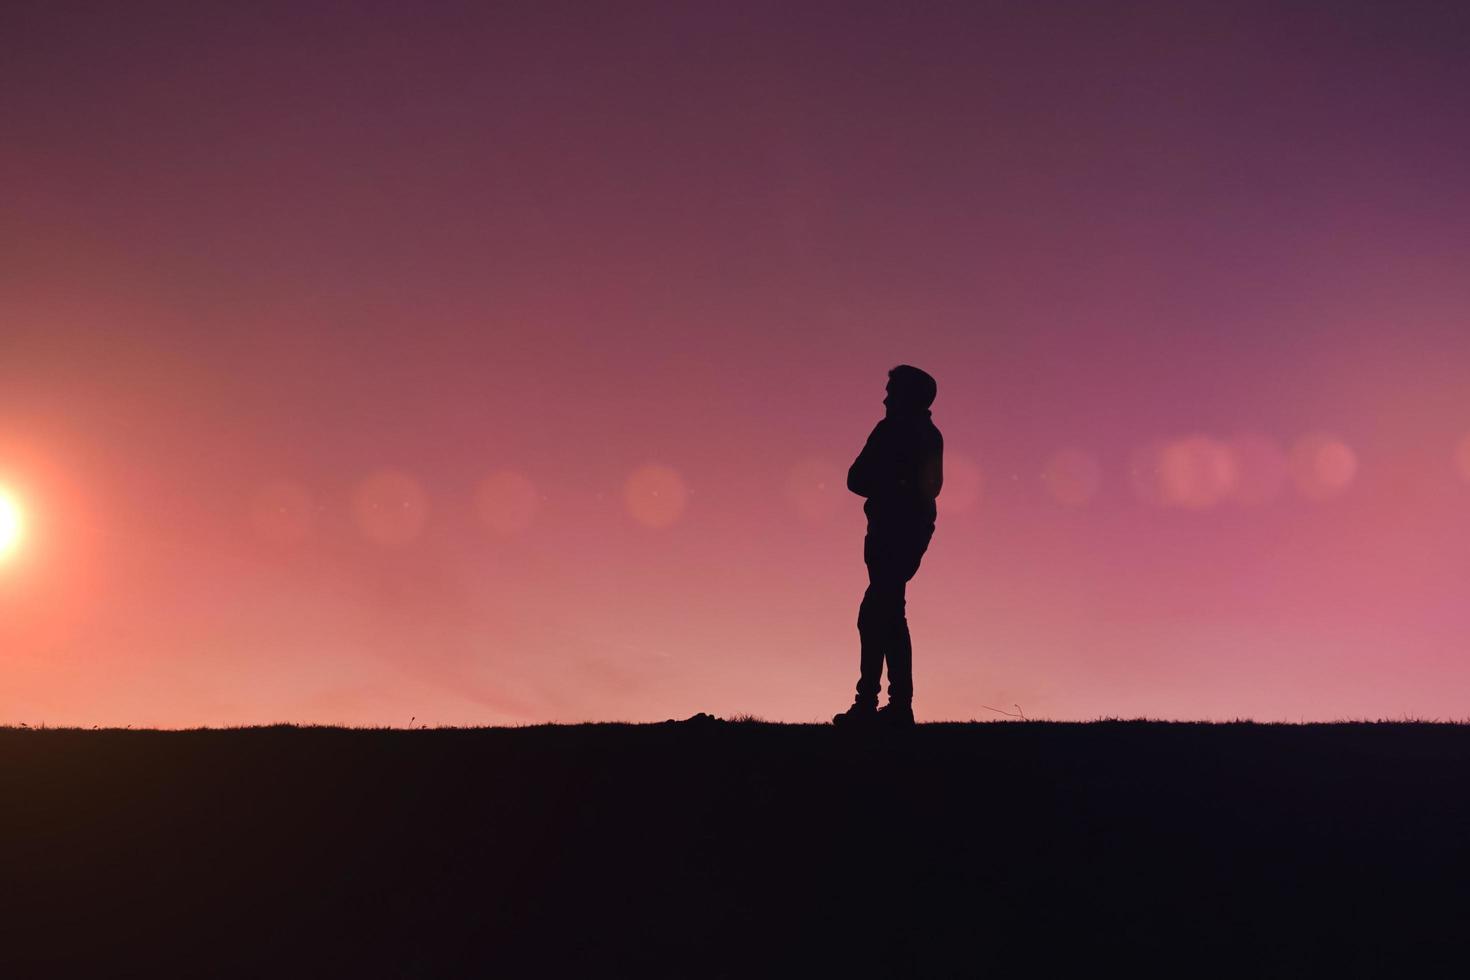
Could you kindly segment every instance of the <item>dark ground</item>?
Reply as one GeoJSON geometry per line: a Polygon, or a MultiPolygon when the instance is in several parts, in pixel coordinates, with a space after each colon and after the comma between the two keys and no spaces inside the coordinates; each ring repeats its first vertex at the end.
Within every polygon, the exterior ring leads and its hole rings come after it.
{"type": "Polygon", "coordinates": [[[291,975],[677,975],[1094,973],[1293,975],[1464,975],[1470,901],[1470,727],[1426,724],[1262,725],[1007,723],[923,726],[906,735],[859,737],[827,727],[736,723],[407,731],[283,727],[183,732],[0,729],[0,975],[291,975]]]}

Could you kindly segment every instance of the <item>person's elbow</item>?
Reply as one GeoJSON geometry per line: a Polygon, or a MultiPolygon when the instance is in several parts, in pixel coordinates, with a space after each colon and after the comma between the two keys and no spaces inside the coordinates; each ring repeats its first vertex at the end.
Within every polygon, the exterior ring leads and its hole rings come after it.
{"type": "Polygon", "coordinates": [[[927,463],[920,475],[919,484],[923,493],[931,499],[936,499],[940,494],[943,483],[943,475],[942,466],[937,458],[927,463]]]}

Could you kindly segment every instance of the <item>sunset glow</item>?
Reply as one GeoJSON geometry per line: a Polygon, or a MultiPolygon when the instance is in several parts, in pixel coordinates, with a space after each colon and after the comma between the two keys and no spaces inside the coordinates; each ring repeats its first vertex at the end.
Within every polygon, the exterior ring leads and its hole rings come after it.
{"type": "Polygon", "coordinates": [[[7,557],[19,546],[23,528],[23,522],[20,507],[8,493],[0,488],[0,559],[7,557]]]}
{"type": "Polygon", "coordinates": [[[864,573],[862,500],[846,490],[846,471],[882,412],[887,370],[908,362],[934,375],[947,464],[934,540],[906,594],[921,718],[990,717],[984,706],[1021,705],[1028,717],[1307,718],[1470,715],[1470,384],[1469,68],[1452,4],[980,4],[453,4],[429,13],[413,5],[287,3],[89,7],[24,1],[7,13],[0,89],[6,248],[0,285],[0,473],[13,492],[0,511],[0,722],[191,725],[291,720],[369,724],[657,720],[703,711],[797,721],[829,718],[852,698],[864,573]]]}

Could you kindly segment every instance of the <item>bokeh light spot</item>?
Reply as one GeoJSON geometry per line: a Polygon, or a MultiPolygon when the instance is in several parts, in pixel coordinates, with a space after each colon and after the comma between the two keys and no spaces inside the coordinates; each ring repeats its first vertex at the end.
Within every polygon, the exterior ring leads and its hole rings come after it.
{"type": "Polygon", "coordinates": [[[946,454],[943,463],[943,485],[936,503],[938,511],[949,514],[962,514],[973,510],[981,500],[984,483],[982,469],[972,457],[959,453],[946,454]]]}
{"type": "Polygon", "coordinates": [[[1458,473],[1466,482],[1470,482],[1470,435],[1466,435],[1456,446],[1455,455],[1455,464],[1458,473]]]}
{"type": "Polygon", "coordinates": [[[1344,492],[1355,479],[1358,467],[1357,455],[1345,442],[1333,436],[1322,433],[1314,433],[1303,437],[1294,447],[1291,456],[1291,475],[1300,493],[1310,500],[1324,500],[1344,492]]]}
{"type": "Polygon", "coordinates": [[[272,543],[283,545],[297,544],[309,536],[314,526],[314,504],[309,491],[298,483],[288,480],[274,480],[260,487],[251,500],[250,511],[251,523],[261,536],[272,543]]]}
{"type": "Polygon", "coordinates": [[[1131,454],[1129,472],[1130,482],[1135,493],[1142,501],[1156,506],[1164,504],[1163,479],[1163,457],[1166,446],[1165,442],[1155,441],[1137,449],[1131,454]]]}
{"type": "Polygon", "coordinates": [[[1166,444],[1159,459],[1161,497],[1165,504],[1188,509],[1207,509],[1216,505],[1233,490],[1237,477],[1237,467],[1229,447],[1218,441],[1205,436],[1193,436],[1166,444]]]}
{"type": "Polygon", "coordinates": [[[1087,452],[1076,449],[1064,449],[1051,456],[1043,471],[1042,478],[1046,489],[1057,502],[1070,507],[1082,506],[1091,500],[1100,486],[1101,468],[1095,457],[1087,452]]]}
{"type": "Polygon", "coordinates": [[[637,468],[627,479],[624,489],[625,504],[631,516],[640,523],[650,527],[659,528],[670,526],[679,520],[685,509],[689,492],[681,476],[672,468],[658,464],[650,464],[637,468]]]}
{"type": "Polygon", "coordinates": [[[786,494],[800,516],[809,521],[819,523],[828,520],[839,511],[847,494],[845,472],[837,465],[827,460],[813,459],[797,463],[789,474],[786,487],[786,494]]]}
{"type": "Polygon", "coordinates": [[[427,519],[428,501],[426,493],[415,478],[401,471],[386,469],[375,472],[360,483],[353,494],[352,514],[358,528],[370,541],[387,546],[403,546],[419,538],[427,519]]]}
{"type": "Polygon", "coordinates": [[[476,514],[484,526],[496,534],[511,535],[525,530],[532,522],[540,508],[541,500],[535,486],[527,476],[517,470],[505,469],[491,474],[477,485],[475,497],[476,514]]]}

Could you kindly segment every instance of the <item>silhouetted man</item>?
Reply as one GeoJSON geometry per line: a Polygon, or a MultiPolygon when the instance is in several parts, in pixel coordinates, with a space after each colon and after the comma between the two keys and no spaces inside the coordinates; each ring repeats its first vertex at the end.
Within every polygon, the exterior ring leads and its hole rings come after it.
{"type": "Polygon", "coordinates": [[[936,394],[936,382],[927,372],[902,364],[889,372],[884,418],[878,422],[847,475],[848,490],[867,498],[863,508],[869,521],[863,550],[870,580],[857,616],[861,643],[860,674],[855,702],[847,711],[834,717],[834,724],[848,726],[871,722],[907,726],[913,724],[912,702],[911,641],[905,614],[905,586],[917,571],[935,529],[936,500],[942,485],[942,436],[932,422],[930,408],[936,394]],[[888,663],[889,702],[882,710],[877,709],[883,663],[888,663]]]}

